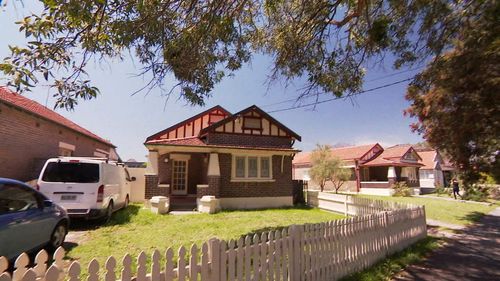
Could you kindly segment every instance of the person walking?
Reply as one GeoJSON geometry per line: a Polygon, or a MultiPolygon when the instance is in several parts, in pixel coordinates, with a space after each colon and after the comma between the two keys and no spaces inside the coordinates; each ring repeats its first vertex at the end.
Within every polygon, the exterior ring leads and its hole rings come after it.
{"type": "Polygon", "coordinates": [[[459,183],[457,179],[455,177],[452,181],[453,194],[455,199],[457,199],[457,194],[462,200],[462,196],[459,193],[459,183]]]}

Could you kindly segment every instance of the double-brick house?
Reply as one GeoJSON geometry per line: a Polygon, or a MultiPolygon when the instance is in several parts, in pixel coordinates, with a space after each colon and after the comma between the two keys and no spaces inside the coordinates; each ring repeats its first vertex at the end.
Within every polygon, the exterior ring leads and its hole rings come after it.
{"type": "MultiPolygon", "coordinates": [[[[377,143],[373,144],[338,148],[331,149],[332,155],[341,159],[344,163],[344,168],[351,169],[351,179],[343,184],[341,189],[344,191],[357,192],[366,194],[389,195],[393,192],[391,187],[397,182],[405,182],[410,187],[418,189],[420,185],[418,174],[418,170],[423,164],[419,163],[422,159],[414,148],[408,145],[401,145],[385,148],[377,143]]],[[[310,156],[311,152],[304,152],[297,155],[293,161],[293,179],[306,180],[310,181],[310,187],[315,188],[315,183],[309,178],[309,170],[312,166],[310,156]]],[[[327,183],[326,189],[330,189],[333,187],[327,183]]]]}
{"type": "Polygon", "coordinates": [[[115,146],[109,141],[97,135],[44,106],[26,97],[12,91],[5,87],[0,86],[0,176],[28,182],[37,178],[43,165],[48,158],[60,156],[78,156],[107,158],[111,160],[118,160],[115,146]]]}
{"type": "Polygon", "coordinates": [[[145,145],[149,151],[148,170],[146,174],[146,199],[156,196],[168,196],[171,208],[182,207],[194,208],[201,197],[210,196],[216,197],[221,209],[242,209],[290,206],[293,202],[292,162],[293,156],[299,151],[293,148],[294,142],[302,140],[300,136],[259,108],[254,105],[234,114],[232,114],[220,106],[216,106],[146,138],[145,145]]]}

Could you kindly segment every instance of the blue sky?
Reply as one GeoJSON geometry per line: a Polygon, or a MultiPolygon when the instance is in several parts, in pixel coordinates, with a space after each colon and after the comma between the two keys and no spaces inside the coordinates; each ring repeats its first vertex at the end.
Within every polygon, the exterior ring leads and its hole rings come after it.
{"type": "MultiPolygon", "coordinates": [[[[138,71],[138,67],[130,59],[92,64],[89,69],[89,77],[101,91],[101,95],[96,99],[89,101],[81,101],[71,113],[59,108],[57,112],[115,144],[121,157],[125,160],[132,158],[143,162],[147,153],[143,143],[147,136],[185,119],[212,106],[219,104],[231,112],[236,112],[254,104],[260,106],[266,111],[270,111],[293,106],[293,102],[266,106],[296,97],[298,93],[295,86],[285,87],[277,82],[268,89],[266,79],[271,67],[271,60],[264,56],[254,56],[251,63],[235,73],[234,77],[226,79],[215,87],[212,97],[207,100],[206,107],[191,107],[175,94],[167,100],[159,89],[154,90],[147,95],[141,93],[131,96],[133,92],[146,83],[142,78],[134,76],[138,71]]],[[[409,126],[414,120],[403,116],[403,110],[410,105],[404,98],[407,83],[403,83],[360,95],[351,100],[338,100],[319,105],[314,109],[304,108],[270,114],[303,137],[301,142],[296,142],[297,149],[312,150],[317,143],[326,144],[347,143],[356,145],[377,142],[387,146],[399,143],[414,143],[422,140],[421,136],[411,132],[409,126]]],[[[22,44],[25,39],[13,22],[30,13],[30,7],[21,8],[18,2],[15,8],[14,1],[10,1],[0,12],[0,57],[9,56],[8,44],[22,44]]],[[[369,89],[411,77],[416,71],[403,72],[394,70],[388,65],[368,69],[364,89],[369,89]]],[[[53,109],[55,101],[46,86],[40,85],[32,92],[25,95],[53,109]]],[[[4,77],[0,77],[0,83],[5,84],[4,77]]]]}

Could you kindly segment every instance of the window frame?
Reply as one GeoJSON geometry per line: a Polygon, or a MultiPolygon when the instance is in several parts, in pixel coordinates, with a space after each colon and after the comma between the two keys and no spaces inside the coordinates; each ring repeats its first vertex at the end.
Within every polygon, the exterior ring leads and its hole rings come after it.
{"type": "Polygon", "coordinates": [[[243,116],[242,129],[245,130],[253,130],[262,131],[263,129],[262,119],[261,117],[249,116],[243,116]],[[252,119],[257,120],[255,119],[259,120],[260,126],[260,128],[255,128],[249,127],[248,128],[246,119],[252,119]]]}
{"type": "Polygon", "coordinates": [[[231,181],[274,181],[273,177],[272,160],[272,156],[252,155],[232,155],[232,164],[231,181]],[[244,177],[240,177],[236,176],[236,158],[244,158],[244,177]],[[249,158],[256,158],[257,163],[257,177],[249,177],[249,169],[250,167],[249,162],[249,158]],[[268,159],[269,165],[269,177],[262,177],[262,159],[268,159]]]}

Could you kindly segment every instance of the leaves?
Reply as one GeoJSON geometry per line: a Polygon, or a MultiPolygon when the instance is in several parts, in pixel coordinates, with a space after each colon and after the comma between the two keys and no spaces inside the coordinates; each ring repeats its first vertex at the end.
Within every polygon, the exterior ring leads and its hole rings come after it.
{"type": "Polygon", "coordinates": [[[190,104],[203,105],[212,92],[215,85],[250,61],[253,54],[267,54],[273,59],[274,65],[269,80],[283,79],[286,84],[296,80],[304,81],[301,97],[325,94],[341,97],[362,91],[365,63],[381,60],[388,52],[395,56],[395,68],[438,55],[457,39],[458,31],[482,11],[478,8],[485,1],[452,1],[440,0],[402,1],[382,0],[342,0],[338,1],[316,0],[293,0],[169,1],[162,0],[142,1],[125,0],[121,1],[89,0],[73,1],[45,0],[43,12],[22,18],[17,24],[29,42],[23,47],[11,47],[11,55],[5,59],[1,70],[10,80],[8,85],[22,92],[39,83],[39,77],[55,88],[65,87],[59,104],[71,108],[77,103],[72,97],[93,98],[94,94],[85,70],[90,60],[104,61],[121,59],[130,53],[138,60],[141,74],[152,78],[142,88],[148,91],[154,88],[165,89],[169,95],[175,90],[190,104]],[[172,75],[177,81],[169,82],[172,75]]]}
{"type": "Polygon", "coordinates": [[[481,6],[472,7],[481,10],[481,15],[467,23],[469,28],[465,28],[460,31],[461,41],[456,41],[454,50],[437,57],[417,78],[410,86],[407,91],[407,99],[413,103],[405,113],[418,118],[418,122],[412,125],[414,130],[423,134],[424,138],[433,146],[449,155],[463,173],[464,179],[467,183],[477,180],[482,172],[490,173],[499,180],[500,176],[500,105],[498,95],[500,87],[500,36],[500,6],[498,1],[481,2],[481,6]]]}
{"type": "Polygon", "coordinates": [[[332,155],[331,147],[328,145],[320,145],[318,144],[316,149],[312,151],[311,156],[311,160],[312,166],[310,170],[309,169],[309,174],[312,180],[320,185],[321,190],[322,192],[327,181],[331,181],[334,186],[336,193],[344,182],[350,179],[351,175],[351,171],[343,166],[345,166],[342,160],[332,155]]]}

